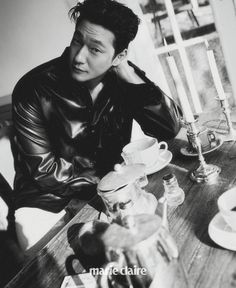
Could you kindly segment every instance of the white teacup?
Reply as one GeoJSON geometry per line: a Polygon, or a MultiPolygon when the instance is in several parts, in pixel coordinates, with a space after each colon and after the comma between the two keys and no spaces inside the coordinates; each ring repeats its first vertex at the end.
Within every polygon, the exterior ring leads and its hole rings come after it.
{"type": "Polygon", "coordinates": [[[236,187],[233,188],[223,193],[218,199],[218,206],[221,214],[225,221],[232,229],[236,231],[236,187]],[[234,208],[235,211],[231,210],[234,208]]]}
{"type": "Polygon", "coordinates": [[[152,167],[156,163],[160,160],[164,160],[163,155],[168,148],[168,146],[166,142],[162,141],[158,143],[157,139],[150,137],[146,137],[132,142],[128,144],[123,148],[121,156],[122,156],[126,164],[129,165],[140,163],[145,164],[146,168],[152,167]]]}

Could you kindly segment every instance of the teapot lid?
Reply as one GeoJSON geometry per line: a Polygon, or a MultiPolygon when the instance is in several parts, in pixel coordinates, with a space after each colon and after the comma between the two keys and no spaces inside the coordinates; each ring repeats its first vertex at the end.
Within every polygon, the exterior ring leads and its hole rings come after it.
{"type": "Polygon", "coordinates": [[[117,190],[117,189],[127,185],[127,184],[132,183],[139,178],[143,176],[144,176],[145,170],[145,165],[140,163],[140,164],[127,165],[123,165],[117,164],[114,167],[114,171],[109,172],[109,173],[102,178],[97,187],[98,191],[109,192],[107,191],[117,190]]]}

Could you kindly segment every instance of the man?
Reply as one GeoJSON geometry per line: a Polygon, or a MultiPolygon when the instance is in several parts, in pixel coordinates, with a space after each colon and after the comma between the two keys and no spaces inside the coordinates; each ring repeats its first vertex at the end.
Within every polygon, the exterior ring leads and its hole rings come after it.
{"type": "MultiPolygon", "coordinates": [[[[145,133],[161,140],[166,140],[174,137],[179,130],[179,110],[175,103],[164,95],[161,90],[148,80],[140,70],[133,65],[129,65],[126,59],[129,42],[134,39],[138,29],[139,19],[130,9],[112,0],[85,0],[84,3],[78,3],[71,11],[71,15],[76,23],[75,32],[69,48],[66,49],[62,56],[38,67],[28,73],[19,81],[14,90],[13,97],[13,118],[16,136],[15,147],[15,164],[16,170],[15,191],[16,221],[21,228],[18,232],[24,227],[30,211],[45,211],[46,219],[51,219],[64,208],[71,198],[75,197],[88,200],[95,193],[97,184],[100,178],[113,168],[114,164],[120,161],[121,148],[130,141],[133,118],[139,123],[145,133]]],[[[23,236],[28,239],[27,234],[32,230],[30,226],[23,236]]],[[[32,246],[26,243],[24,247],[32,246]]]]}

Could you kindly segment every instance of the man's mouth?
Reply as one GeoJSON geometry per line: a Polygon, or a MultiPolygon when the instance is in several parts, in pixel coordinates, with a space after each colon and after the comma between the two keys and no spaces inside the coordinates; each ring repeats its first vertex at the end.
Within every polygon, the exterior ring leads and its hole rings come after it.
{"type": "Polygon", "coordinates": [[[82,69],[77,65],[73,65],[72,67],[73,71],[77,72],[78,73],[86,73],[86,71],[82,69]]]}

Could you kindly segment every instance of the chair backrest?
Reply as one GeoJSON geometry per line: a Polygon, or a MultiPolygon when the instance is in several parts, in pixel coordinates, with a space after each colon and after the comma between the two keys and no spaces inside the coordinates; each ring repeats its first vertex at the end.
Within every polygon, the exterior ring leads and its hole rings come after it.
{"type": "Polygon", "coordinates": [[[0,197],[0,231],[6,231],[8,226],[8,222],[7,218],[9,210],[8,206],[4,200],[0,197]]]}
{"type": "Polygon", "coordinates": [[[11,140],[13,136],[13,127],[8,125],[10,123],[5,123],[6,125],[0,128],[0,230],[7,230],[7,226],[9,229],[9,222],[12,218],[13,204],[12,199],[13,185],[15,174],[14,163],[13,156],[11,148],[11,140]]]}
{"type": "Polygon", "coordinates": [[[13,185],[15,174],[14,163],[13,156],[11,148],[11,137],[13,137],[13,131],[12,126],[6,126],[0,129],[0,172],[2,175],[6,180],[12,189],[13,189],[13,185]]]}
{"type": "Polygon", "coordinates": [[[8,227],[9,218],[11,214],[13,206],[12,197],[12,190],[0,172],[0,231],[6,231],[8,227]]]}

